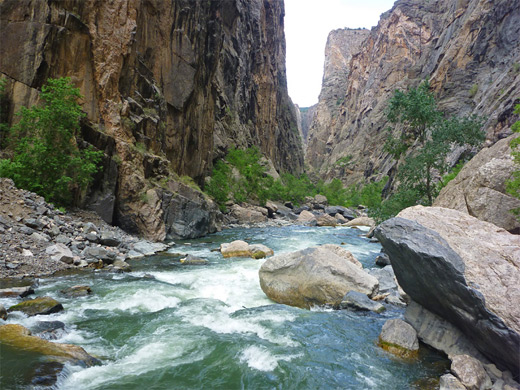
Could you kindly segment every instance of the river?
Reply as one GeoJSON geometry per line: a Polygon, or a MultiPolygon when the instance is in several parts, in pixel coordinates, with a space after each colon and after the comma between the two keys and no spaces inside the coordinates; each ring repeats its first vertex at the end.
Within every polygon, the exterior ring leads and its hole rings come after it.
{"type": "MultiPolygon", "coordinates": [[[[21,314],[11,314],[8,323],[19,323],[31,329],[40,321],[63,321],[67,331],[58,341],[80,345],[102,361],[102,365],[89,368],[67,365],[58,378],[55,389],[126,389],[397,389],[424,388],[425,378],[437,378],[446,370],[447,359],[422,346],[419,359],[410,361],[395,358],[377,346],[377,338],[386,319],[402,317],[404,310],[389,305],[383,314],[337,311],[321,308],[306,310],[276,304],[268,299],[259,286],[258,270],[264,260],[242,259],[223,259],[219,252],[212,251],[222,243],[240,239],[269,246],[278,254],[326,243],[341,244],[367,267],[373,267],[381,246],[366,239],[357,228],[274,227],[229,229],[197,240],[180,241],[165,254],[132,261],[132,272],[123,274],[101,272],[41,279],[36,295],[50,295],[63,303],[65,311],[56,314],[26,318],[21,314]],[[90,296],[68,299],[59,294],[60,289],[80,284],[89,284],[94,292],[90,296]],[[210,264],[202,266],[180,265],[180,254],[191,254],[208,259],[210,264]]],[[[4,349],[0,362],[5,390],[22,382],[31,363],[4,349]]],[[[17,301],[3,298],[0,302],[8,307],[17,301]]]]}

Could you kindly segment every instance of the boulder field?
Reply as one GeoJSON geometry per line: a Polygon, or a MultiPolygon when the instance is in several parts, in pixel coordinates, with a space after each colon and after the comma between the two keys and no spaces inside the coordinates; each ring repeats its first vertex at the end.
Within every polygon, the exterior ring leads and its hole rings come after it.
{"type": "Polygon", "coordinates": [[[480,353],[503,370],[509,370],[517,377],[520,372],[519,352],[520,348],[520,252],[520,237],[494,225],[455,210],[436,207],[415,206],[404,210],[395,217],[382,223],[375,231],[375,236],[379,239],[390,259],[399,284],[414,301],[443,320],[452,324],[464,334],[480,353]]]}

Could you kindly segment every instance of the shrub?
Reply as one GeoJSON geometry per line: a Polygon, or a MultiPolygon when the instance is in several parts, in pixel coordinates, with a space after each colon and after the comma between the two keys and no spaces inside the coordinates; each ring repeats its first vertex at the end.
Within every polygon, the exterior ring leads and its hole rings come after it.
{"type": "Polygon", "coordinates": [[[83,149],[78,148],[76,137],[79,131],[79,121],[84,115],[77,101],[81,96],[79,90],[73,86],[68,78],[49,79],[42,89],[40,97],[43,105],[29,108],[22,107],[19,113],[20,122],[11,129],[10,140],[14,153],[12,160],[2,160],[0,164],[0,176],[11,177],[17,186],[40,194],[48,201],[62,206],[77,204],[83,192],[91,181],[93,175],[98,169],[97,165],[103,153],[95,150],[90,146],[83,149]]]}
{"type": "MultiPolygon", "coordinates": [[[[515,197],[520,199],[520,137],[517,137],[510,141],[510,146],[512,151],[511,154],[513,157],[516,168],[513,172],[511,179],[506,182],[506,189],[509,194],[515,197]]],[[[520,133],[520,121],[517,121],[512,127],[513,132],[520,133]]],[[[512,211],[517,217],[520,221],[520,209],[513,209],[512,211]]],[[[517,104],[515,107],[514,113],[520,115],[520,104],[517,104]]]]}

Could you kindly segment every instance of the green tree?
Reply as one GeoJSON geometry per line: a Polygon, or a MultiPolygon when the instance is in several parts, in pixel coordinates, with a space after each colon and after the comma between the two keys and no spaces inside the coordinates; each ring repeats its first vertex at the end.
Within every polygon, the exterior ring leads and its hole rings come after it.
{"type": "Polygon", "coordinates": [[[482,120],[475,116],[445,118],[441,111],[437,108],[433,94],[430,90],[428,81],[424,81],[419,87],[410,89],[406,92],[396,91],[389,104],[388,115],[390,122],[401,125],[397,138],[391,132],[384,147],[396,160],[409,151],[411,146],[415,145],[412,151],[408,153],[398,172],[397,176],[400,182],[400,189],[408,194],[405,203],[409,203],[409,194],[415,193],[418,197],[417,201],[430,206],[439,189],[434,180],[436,174],[444,175],[449,169],[446,160],[447,155],[454,145],[465,145],[478,146],[485,138],[485,133],[481,130],[482,120]]]}
{"type": "Polygon", "coordinates": [[[63,206],[78,204],[81,194],[92,180],[92,176],[98,169],[97,165],[101,158],[103,153],[90,147],[79,149],[76,138],[80,128],[79,122],[84,115],[77,100],[81,98],[79,90],[72,85],[69,78],[59,79],[49,79],[43,87],[40,96],[43,105],[29,108],[22,107],[19,113],[20,119],[19,123],[12,128],[9,141],[14,153],[11,160],[0,160],[0,176],[11,177],[17,186],[40,194],[48,201],[63,206]]]}
{"type": "MultiPolygon", "coordinates": [[[[510,141],[510,146],[512,151],[512,155],[517,168],[514,172],[513,170],[512,178],[506,183],[506,188],[508,193],[515,197],[520,199],[520,137],[517,137],[510,141]]],[[[513,124],[512,129],[515,133],[520,133],[520,121],[518,121],[513,124]]],[[[515,107],[514,113],[520,115],[520,104],[517,104],[515,107]]],[[[511,211],[513,211],[520,221],[520,209],[515,209],[511,211]]]]}

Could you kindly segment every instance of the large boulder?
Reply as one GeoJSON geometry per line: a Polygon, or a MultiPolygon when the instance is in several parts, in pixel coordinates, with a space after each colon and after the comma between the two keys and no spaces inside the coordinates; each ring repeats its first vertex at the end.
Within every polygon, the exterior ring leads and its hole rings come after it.
{"type": "Polygon", "coordinates": [[[75,364],[80,364],[86,366],[92,366],[100,363],[99,360],[91,356],[82,348],[76,345],[56,343],[48,341],[38,337],[32,336],[30,331],[22,326],[17,324],[7,324],[0,327],[0,342],[22,352],[37,354],[43,356],[48,357],[61,362],[69,362],[75,364]]]}
{"type": "Polygon", "coordinates": [[[487,389],[491,388],[492,383],[483,366],[480,361],[468,355],[457,355],[452,358],[451,370],[452,372],[468,390],[474,390],[487,389]]]}
{"type": "Polygon", "coordinates": [[[500,140],[491,147],[482,149],[472,160],[467,163],[459,173],[440,193],[434,202],[434,206],[451,208],[473,216],[479,219],[490,222],[511,232],[520,233],[520,223],[509,210],[520,207],[520,200],[506,193],[506,182],[510,177],[515,168],[509,145],[515,134],[505,139],[500,140]]]}
{"type": "Polygon", "coordinates": [[[312,213],[306,210],[302,210],[300,213],[296,222],[300,224],[311,226],[316,226],[317,222],[316,216],[312,213]]]}
{"type": "Polygon", "coordinates": [[[354,219],[346,223],[345,226],[352,227],[356,227],[363,226],[372,228],[376,225],[374,220],[371,218],[366,216],[362,216],[354,219]]]}
{"type": "Polygon", "coordinates": [[[501,228],[457,211],[443,208],[415,206],[404,210],[396,217],[382,223],[376,230],[376,234],[390,258],[399,284],[412,299],[429,310],[458,327],[482,353],[501,368],[506,368],[515,373],[520,372],[520,367],[517,355],[520,348],[520,305],[511,304],[520,300],[520,239],[501,228]]]}
{"type": "Polygon", "coordinates": [[[220,252],[224,258],[235,257],[250,257],[251,253],[249,248],[249,244],[247,242],[240,240],[236,240],[230,243],[224,243],[220,245],[220,252]]]}
{"type": "Polygon", "coordinates": [[[322,214],[318,216],[317,215],[316,222],[317,226],[330,226],[335,227],[337,224],[337,219],[327,214],[322,214]]]}
{"type": "Polygon", "coordinates": [[[309,308],[315,305],[329,305],[338,306],[347,292],[353,290],[372,296],[377,293],[378,284],[377,279],[368,274],[348,260],[339,256],[327,248],[317,247],[284,254],[272,257],[264,262],[259,272],[261,288],[269,298],[279,303],[305,308],[309,308]]]}
{"type": "Polygon", "coordinates": [[[267,209],[262,209],[252,206],[244,207],[236,204],[231,207],[230,212],[231,216],[237,219],[239,223],[257,223],[266,222],[268,213],[267,209]],[[263,211],[261,210],[265,210],[265,214],[263,211]]]}
{"type": "Polygon", "coordinates": [[[378,313],[385,311],[386,309],[381,303],[371,300],[366,294],[360,293],[356,291],[349,291],[343,298],[339,305],[339,309],[349,309],[357,311],[372,311],[378,313]]]}

